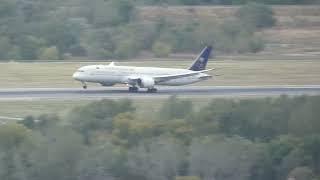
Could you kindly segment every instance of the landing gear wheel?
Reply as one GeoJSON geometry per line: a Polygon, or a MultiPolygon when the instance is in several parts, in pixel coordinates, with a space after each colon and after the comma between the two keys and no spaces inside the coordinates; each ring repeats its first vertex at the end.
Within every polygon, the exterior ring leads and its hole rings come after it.
{"type": "Polygon", "coordinates": [[[155,88],[148,88],[147,92],[150,93],[156,93],[157,91],[157,89],[155,88]]]}
{"type": "Polygon", "coordinates": [[[138,92],[138,87],[129,87],[129,92],[138,92]]]}
{"type": "Polygon", "coordinates": [[[84,82],[82,82],[83,86],[83,89],[87,89],[87,84],[84,82]]]}

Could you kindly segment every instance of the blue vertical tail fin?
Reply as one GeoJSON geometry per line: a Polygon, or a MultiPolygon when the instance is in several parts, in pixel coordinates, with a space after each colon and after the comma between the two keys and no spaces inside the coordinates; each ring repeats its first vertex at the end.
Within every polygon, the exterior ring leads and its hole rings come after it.
{"type": "Polygon", "coordinates": [[[198,71],[205,70],[206,68],[207,63],[210,56],[212,50],[212,46],[206,46],[201,52],[197,58],[195,60],[192,65],[189,69],[190,70],[194,71],[198,71]]]}

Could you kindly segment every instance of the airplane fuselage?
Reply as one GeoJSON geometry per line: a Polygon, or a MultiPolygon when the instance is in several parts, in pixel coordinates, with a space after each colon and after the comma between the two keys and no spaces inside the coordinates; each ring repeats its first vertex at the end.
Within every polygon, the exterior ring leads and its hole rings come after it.
{"type": "Polygon", "coordinates": [[[206,69],[206,67],[212,48],[211,46],[206,46],[188,69],[169,68],[149,67],[120,66],[116,66],[113,62],[108,65],[91,65],[82,67],[77,70],[73,75],[74,79],[82,82],[83,88],[87,88],[86,82],[99,83],[104,86],[111,86],[117,84],[128,84],[130,92],[137,92],[139,88],[147,88],[147,92],[155,92],[158,90],[154,87],[158,85],[163,85],[176,86],[190,84],[209,79],[212,76],[205,73],[214,69],[206,69]]]}
{"type": "MultiPolygon", "coordinates": [[[[84,66],[77,70],[73,75],[73,79],[83,82],[88,82],[99,83],[105,86],[111,86],[115,84],[130,84],[129,79],[133,77],[145,77],[162,76],[178,74],[183,74],[193,72],[193,71],[185,69],[169,68],[147,67],[122,66],[98,65],[90,65],[88,66],[84,66]]],[[[210,75],[204,73],[201,73],[191,76],[172,79],[157,83],[156,85],[163,85],[174,86],[190,84],[205,80],[211,77],[210,75]]]]}

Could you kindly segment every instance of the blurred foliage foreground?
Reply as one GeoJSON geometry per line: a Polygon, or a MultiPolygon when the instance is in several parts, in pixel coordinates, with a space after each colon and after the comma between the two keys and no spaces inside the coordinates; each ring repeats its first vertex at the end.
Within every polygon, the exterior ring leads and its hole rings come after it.
{"type": "Polygon", "coordinates": [[[226,99],[215,99],[203,107],[194,108],[191,101],[172,97],[165,101],[161,108],[156,113],[137,114],[135,108],[130,100],[102,100],[74,109],[65,117],[59,117],[52,115],[42,115],[36,118],[31,116],[27,117],[21,122],[4,124],[0,126],[0,180],[107,180],[111,179],[128,180],[206,180],[210,179],[225,180],[280,180],[290,178],[301,180],[319,179],[320,171],[320,96],[308,96],[292,97],[282,96],[277,98],[245,99],[238,100],[226,99]]]}

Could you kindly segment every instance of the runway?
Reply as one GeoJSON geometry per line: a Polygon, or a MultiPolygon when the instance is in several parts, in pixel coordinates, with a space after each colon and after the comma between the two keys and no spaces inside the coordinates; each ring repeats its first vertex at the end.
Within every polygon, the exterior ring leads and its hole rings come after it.
{"type": "Polygon", "coordinates": [[[219,96],[224,97],[247,96],[276,96],[285,94],[288,95],[320,95],[320,85],[314,85],[310,86],[189,86],[167,87],[158,87],[158,93],[146,93],[143,89],[137,93],[129,93],[127,87],[112,87],[90,88],[85,90],[80,88],[24,88],[4,89],[0,89],[0,100],[34,100],[45,99],[49,100],[56,99],[64,99],[68,100],[83,99],[97,99],[110,98],[114,99],[123,98],[156,98],[167,97],[171,95],[177,95],[187,97],[202,97],[219,96]]]}

